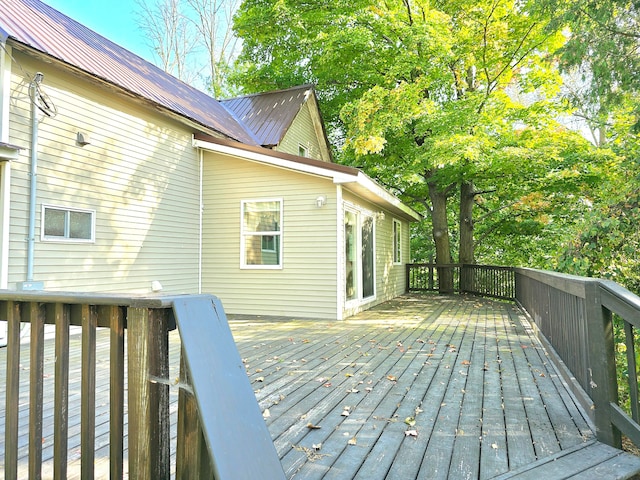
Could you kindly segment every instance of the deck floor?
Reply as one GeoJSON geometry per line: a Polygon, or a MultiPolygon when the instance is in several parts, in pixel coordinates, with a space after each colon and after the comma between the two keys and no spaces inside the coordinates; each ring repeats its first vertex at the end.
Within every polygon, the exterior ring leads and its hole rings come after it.
{"type": "MultiPolygon", "coordinates": [[[[469,297],[403,296],[342,322],[236,317],[229,320],[236,342],[288,479],[409,479],[570,478],[571,474],[583,478],[615,478],[626,478],[640,467],[640,459],[597,443],[587,419],[561,381],[522,313],[512,303],[469,297]]],[[[107,476],[108,432],[106,399],[109,375],[98,375],[98,404],[96,469],[107,476]]],[[[43,455],[51,457],[52,406],[45,406],[43,455]]],[[[70,438],[70,479],[77,473],[77,445],[70,438]]],[[[170,338],[176,369],[180,342],[176,331],[170,338]]],[[[70,375],[70,392],[75,392],[80,380],[79,370],[70,375]]],[[[4,385],[5,348],[0,350],[0,384],[4,385]]],[[[70,432],[79,431],[79,415],[70,415],[70,432]]],[[[46,374],[52,376],[52,347],[48,346],[46,374]]],[[[106,346],[97,368],[108,368],[106,346]]],[[[4,456],[4,436],[1,437],[0,455],[4,456]]],[[[28,345],[23,351],[28,370],[28,345]]],[[[4,411],[4,394],[0,395],[0,408],[4,411]]],[[[0,431],[4,431],[4,413],[0,421],[0,431]]],[[[26,443],[22,465],[26,470],[26,443]]],[[[21,425],[26,439],[28,424],[21,425]]],[[[172,388],[172,399],[177,399],[177,390],[172,388]]]]}

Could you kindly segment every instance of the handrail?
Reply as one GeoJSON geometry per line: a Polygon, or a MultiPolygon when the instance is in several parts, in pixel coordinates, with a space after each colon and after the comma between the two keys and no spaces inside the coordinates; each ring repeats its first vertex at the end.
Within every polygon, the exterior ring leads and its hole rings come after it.
{"type": "Polygon", "coordinates": [[[516,300],[530,316],[565,378],[594,422],[598,439],[615,447],[621,447],[621,433],[640,446],[640,413],[637,374],[629,374],[629,388],[631,403],[630,415],[620,406],[618,396],[618,379],[616,374],[613,314],[619,317],[624,325],[628,372],[638,372],[635,354],[634,330],[640,327],[640,298],[615,282],[524,268],[516,268],[516,300]]]}
{"type": "Polygon", "coordinates": [[[515,280],[513,267],[505,266],[492,266],[472,264],[451,264],[413,263],[406,266],[406,283],[408,292],[417,291],[431,291],[441,293],[466,293],[511,300],[515,298],[515,280]],[[441,278],[451,283],[445,286],[441,278]]]}
{"type": "Polygon", "coordinates": [[[21,324],[30,323],[29,368],[29,478],[41,478],[43,450],[43,407],[51,392],[44,392],[44,338],[45,324],[55,325],[55,363],[53,400],[54,478],[67,478],[69,412],[77,407],[69,390],[69,372],[81,367],[80,407],[81,417],[81,475],[83,479],[95,478],[97,333],[100,326],[110,330],[109,373],[109,447],[110,479],[122,479],[124,474],[124,438],[128,437],[128,478],[152,480],[170,478],[171,432],[169,378],[169,334],[179,320],[182,348],[178,401],[178,439],[176,447],[176,478],[234,478],[224,466],[227,458],[236,459],[238,467],[269,472],[269,478],[284,478],[280,464],[227,324],[221,304],[215,297],[207,295],[187,295],[167,296],[151,295],[129,296],[58,292],[0,291],[0,319],[7,321],[7,361],[5,417],[5,479],[22,478],[25,473],[18,468],[20,405],[20,378],[24,373],[20,364],[21,324]],[[81,363],[75,367],[70,354],[70,328],[74,325],[81,327],[81,363]],[[239,447],[239,433],[246,436],[241,441],[260,451],[247,457],[245,448],[230,454],[227,447],[239,447]],[[239,423],[227,431],[225,438],[212,439],[222,431],[212,420],[218,418],[226,425],[233,421],[239,423]],[[227,396],[234,397],[234,404],[222,413],[212,410],[227,396]],[[248,418],[254,419],[251,433],[239,427],[248,418]],[[219,388],[222,380],[232,383],[237,390],[219,388]],[[124,424],[125,396],[129,422],[124,424]],[[234,369],[225,372],[231,361],[234,369]],[[205,349],[209,355],[197,354],[205,349]]]}

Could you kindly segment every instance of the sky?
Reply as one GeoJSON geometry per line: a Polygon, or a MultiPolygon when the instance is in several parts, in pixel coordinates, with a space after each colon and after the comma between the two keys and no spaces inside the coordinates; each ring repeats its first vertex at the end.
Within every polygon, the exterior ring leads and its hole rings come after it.
{"type": "Polygon", "coordinates": [[[43,2],[91,29],[119,45],[133,52],[147,60],[153,62],[154,60],[152,51],[149,47],[145,38],[136,21],[136,12],[139,8],[133,0],[43,0],[43,2]]]}

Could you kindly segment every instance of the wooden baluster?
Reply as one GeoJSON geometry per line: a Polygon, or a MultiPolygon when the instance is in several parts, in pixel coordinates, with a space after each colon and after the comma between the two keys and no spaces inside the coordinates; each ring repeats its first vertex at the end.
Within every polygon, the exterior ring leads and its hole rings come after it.
{"type": "Polygon", "coordinates": [[[29,479],[41,479],[43,435],[42,437],[43,406],[44,344],[44,314],[37,302],[30,302],[27,307],[27,317],[30,323],[30,362],[29,433],[29,479]]]}
{"type": "Polygon", "coordinates": [[[56,326],[55,341],[55,379],[54,402],[54,480],[62,480],[67,478],[68,436],[68,415],[69,411],[68,392],[69,366],[69,326],[70,322],[68,310],[63,303],[47,304],[47,316],[54,321],[56,326]]]}
{"type": "Polygon", "coordinates": [[[17,469],[18,461],[17,457],[18,447],[19,390],[20,374],[20,329],[21,319],[19,303],[11,301],[2,302],[2,319],[7,319],[7,357],[5,419],[5,459],[4,472],[6,480],[17,480],[17,469]]]}
{"type": "Polygon", "coordinates": [[[168,365],[168,321],[167,312],[163,309],[131,308],[127,309],[128,369],[129,387],[128,391],[129,421],[129,477],[134,480],[157,480],[169,478],[170,472],[170,431],[168,401],[169,397],[167,381],[168,365]]]}
{"type": "Polygon", "coordinates": [[[123,479],[124,424],[124,317],[122,309],[116,306],[99,307],[99,317],[106,320],[110,328],[110,428],[109,432],[110,442],[110,478],[114,480],[123,479]]]}

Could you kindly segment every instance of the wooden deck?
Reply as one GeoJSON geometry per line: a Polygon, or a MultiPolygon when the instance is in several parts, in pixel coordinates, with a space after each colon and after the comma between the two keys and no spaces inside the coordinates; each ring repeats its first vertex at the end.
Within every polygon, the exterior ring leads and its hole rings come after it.
{"type": "MultiPolygon", "coordinates": [[[[427,295],[401,297],[343,322],[237,317],[229,322],[288,479],[499,479],[626,478],[640,471],[640,458],[597,443],[591,427],[560,379],[538,341],[532,335],[526,319],[512,303],[463,296],[445,297],[427,295]]],[[[98,379],[97,412],[96,468],[107,476],[108,424],[103,417],[107,415],[108,365],[106,359],[97,368],[107,370],[98,379]]],[[[52,406],[44,406],[43,457],[52,456],[52,406]]],[[[47,342],[44,392],[52,385],[47,376],[53,376],[53,342],[47,342]]],[[[70,478],[78,477],[77,450],[70,440],[70,478]]],[[[70,391],[79,390],[80,362],[70,374],[70,391]]],[[[5,384],[6,349],[0,349],[0,383],[5,384]]],[[[79,429],[79,413],[69,415],[70,432],[79,429]]],[[[179,338],[176,331],[171,335],[171,347],[178,358],[179,338]]],[[[28,425],[25,397],[24,421],[20,427],[26,442],[28,425]]],[[[28,369],[28,345],[23,346],[23,368],[28,369]]],[[[169,380],[177,380],[176,361],[169,380]]],[[[26,443],[21,468],[26,472],[26,443]]],[[[0,409],[4,411],[4,391],[0,399],[0,409]]],[[[4,417],[2,413],[0,431],[4,431],[4,417]]],[[[170,393],[177,399],[177,386],[170,393]]],[[[4,457],[4,436],[0,452],[4,457]]]]}

